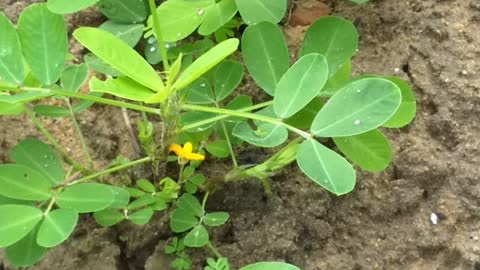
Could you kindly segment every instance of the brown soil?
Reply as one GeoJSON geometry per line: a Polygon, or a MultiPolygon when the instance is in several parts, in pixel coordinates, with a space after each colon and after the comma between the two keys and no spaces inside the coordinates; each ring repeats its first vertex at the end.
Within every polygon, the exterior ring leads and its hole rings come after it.
{"type": "MultiPolygon", "coordinates": [[[[447,270],[480,269],[480,151],[480,3],[476,0],[416,0],[404,1],[384,0],[357,7],[346,0],[325,1],[335,14],[354,20],[358,19],[361,41],[353,68],[355,74],[370,73],[399,76],[411,82],[418,100],[418,114],[414,123],[407,128],[387,131],[395,151],[394,161],[386,172],[379,174],[359,173],[357,186],[354,192],[346,196],[334,197],[310,181],[293,165],[272,179],[274,196],[266,199],[261,185],[255,182],[232,184],[214,194],[208,204],[208,209],[228,211],[232,217],[225,226],[212,231],[213,239],[222,254],[228,257],[234,268],[261,260],[283,260],[297,265],[306,270],[329,269],[391,269],[420,270],[443,269],[447,270]],[[431,213],[439,213],[443,218],[434,226],[430,221],[431,213]]],[[[86,217],[69,241],[51,251],[34,269],[90,269],[109,270],[166,269],[169,258],[163,255],[163,246],[170,237],[167,214],[161,213],[151,223],[143,227],[123,224],[111,229],[103,229],[96,226],[90,217],[86,217]]],[[[132,150],[119,109],[107,109],[101,106],[96,106],[91,110],[80,115],[80,122],[100,167],[119,154],[129,156],[132,150]]],[[[25,136],[39,136],[34,127],[23,117],[1,117],[0,122],[0,161],[8,161],[8,149],[25,136]]],[[[79,153],[68,120],[50,121],[46,123],[74,153],[79,153]]],[[[27,1],[3,1],[0,6],[14,21],[27,1]]],[[[291,48],[298,48],[304,26],[286,28],[291,48]]],[[[90,12],[85,12],[68,19],[75,24],[95,24],[99,17],[90,12]]],[[[200,268],[208,251],[196,250],[192,253],[196,270],[200,268]]],[[[213,174],[222,175],[228,167],[215,163],[213,174]]],[[[315,0],[297,0],[299,6],[315,5],[315,0]]],[[[0,269],[11,269],[6,262],[0,269]]]]}

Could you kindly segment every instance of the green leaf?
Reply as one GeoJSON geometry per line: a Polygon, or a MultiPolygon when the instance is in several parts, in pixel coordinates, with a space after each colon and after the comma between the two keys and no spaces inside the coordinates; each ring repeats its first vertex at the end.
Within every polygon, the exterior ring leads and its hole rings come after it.
{"type": "Polygon", "coordinates": [[[128,190],[124,188],[115,186],[109,186],[112,191],[114,194],[114,200],[112,204],[108,207],[111,208],[118,209],[123,208],[127,206],[130,200],[130,194],[128,190]]]}
{"type": "Polygon", "coordinates": [[[172,213],[172,215],[170,221],[170,226],[173,232],[179,233],[184,232],[192,228],[198,224],[199,220],[199,219],[190,212],[181,208],[176,208],[172,213]]]}
{"type": "Polygon", "coordinates": [[[38,245],[49,248],[56,246],[60,244],[66,240],[71,234],[76,226],[78,221],[78,213],[71,209],[57,209],[48,213],[44,218],[38,230],[37,239],[38,245]]]}
{"type": "Polygon", "coordinates": [[[203,220],[206,225],[211,226],[220,226],[224,224],[228,220],[229,216],[230,215],[226,212],[215,212],[213,213],[209,213],[205,215],[204,220],[203,220]]]}
{"type": "Polygon", "coordinates": [[[247,25],[251,25],[256,24],[262,22],[270,22],[276,24],[280,22],[285,15],[287,10],[287,0],[274,0],[276,1],[268,0],[235,0],[241,16],[247,25]]]}
{"type": "Polygon", "coordinates": [[[137,24],[135,23],[143,22],[147,17],[147,10],[143,0],[138,1],[126,0],[100,0],[97,5],[102,13],[109,19],[118,23],[137,24]]]}
{"type": "Polygon", "coordinates": [[[234,90],[240,83],[243,77],[244,70],[243,69],[243,65],[238,62],[230,60],[227,60],[218,65],[215,71],[214,80],[215,98],[217,102],[221,101],[230,95],[234,90]]]}
{"type": "Polygon", "coordinates": [[[280,79],[289,68],[290,59],[286,41],[282,32],[278,26],[269,22],[265,22],[249,26],[242,35],[242,52],[245,64],[250,74],[257,84],[270,95],[273,96],[278,83],[280,79]]]}
{"type": "Polygon", "coordinates": [[[46,176],[29,167],[18,164],[2,164],[0,167],[0,194],[9,197],[17,199],[38,201],[47,200],[51,197],[50,188],[51,184],[46,176]]]}
{"type": "Polygon", "coordinates": [[[0,223],[0,248],[7,247],[15,243],[23,238],[31,231],[32,231],[37,224],[42,218],[43,212],[37,208],[31,206],[21,205],[0,205],[0,215],[2,218],[2,223],[0,223]]]}
{"type": "Polygon", "coordinates": [[[287,118],[292,116],[303,108],[317,96],[323,87],[328,77],[328,67],[325,57],[319,54],[309,54],[300,58],[283,76],[276,87],[273,106],[276,115],[282,118],[287,118]]]}
{"type": "Polygon", "coordinates": [[[214,94],[210,83],[207,79],[203,78],[200,78],[195,81],[188,87],[187,98],[187,102],[193,104],[211,104],[215,102],[214,94]]]}
{"type": "MultiPolygon", "coordinates": [[[[241,95],[237,96],[230,101],[229,102],[225,107],[225,109],[232,110],[239,110],[244,108],[251,107],[253,104],[251,96],[241,95]]],[[[244,120],[244,118],[238,117],[229,117],[224,121],[231,122],[236,122],[244,120]]]]}
{"type": "Polygon", "coordinates": [[[416,101],[415,96],[411,88],[408,83],[401,79],[396,77],[387,77],[384,79],[387,79],[394,83],[400,88],[402,97],[402,101],[399,108],[391,118],[387,122],[383,124],[384,127],[393,128],[399,128],[405,126],[411,122],[414,118],[416,114],[416,101]]]}
{"type": "Polygon", "coordinates": [[[18,115],[24,112],[24,105],[22,104],[15,104],[4,102],[0,102],[0,115],[18,115]]]}
{"type": "Polygon", "coordinates": [[[393,83],[387,80],[379,78],[364,78],[366,79],[355,80],[337,92],[323,107],[314,119],[311,129],[312,133],[321,137],[340,137],[357,135],[374,129],[385,123],[396,111],[400,105],[401,101],[401,96],[400,89],[393,83]]]}
{"type": "Polygon", "coordinates": [[[234,0],[223,0],[213,5],[215,6],[210,7],[205,10],[204,20],[198,30],[198,34],[206,36],[211,34],[220,28],[228,22],[234,17],[237,12],[237,8],[234,0]]]}
{"type": "Polygon", "coordinates": [[[138,43],[142,36],[143,32],[144,24],[124,24],[115,22],[110,20],[102,24],[99,28],[107,31],[111,33],[120,39],[131,47],[134,47],[138,43]]]}
{"type": "Polygon", "coordinates": [[[379,172],[384,170],[390,162],[392,158],[392,150],[387,138],[378,130],[373,130],[366,133],[348,137],[332,138],[340,151],[349,159],[363,169],[372,172],[379,172]]]}
{"type": "Polygon", "coordinates": [[[126,189],[129,193],[131,197],[136,198],[143,196],[146,193],[144,192],[143,191],[138,189],[132,188],[127,187],[126,189]]]}
{"type": "Polygon", "coordinates": [[[239,43],[239,39],[233,38],[222,42],[218,44],[194,61],[191,65],[187,67],[184,71],[179,77],[177,81],[173,84],[172,88],[177,90],[185,88],[187,86],[204,74],[231,54],[235,52],[239,43]]]}
{"type": "Polygon", "coordinates": [[[18,267],[26,267],[31,266],[40,261],[46,252],[46,248],[39,246],[36,241],[37,229],[34,229],[23,238],[19,241],[14,244],[7,247],[6,250],[6,257],[11,265],[18,267]]]}
{"type": "Polygon", "coordinates": [[[205,147],[206,150],[215,157],[222,158],[228,157],[230,155],[229,146],[226,140],[217,140],[207,144],[205,147]]]}
{"type": "Polygon", "coordinates": [[[117,210],[111,209],[106,209],[94,213],[94,217],[97,223],[102,226],[105,227],[109,227],[114,225],[120,222],[124,219],[124,215],[117,210]]]}
{"type": "Polygon", "coordinates": [[[3,29],[0,32],[0,80],[7,82],[12,84],[19,85],[24,81],[26,74],[24,69],[22,51],[19,37],[14,26],[6,16],[4,13],[0,12],[0,29],[3,29]]]}
{"type": "Polygon", "coordinates": [[[92,69],[102,74],[117,77],[123,76],[123,74],[112,67],[108,64],[91,53],[86,53],[88,54],[84,55],[84,60],[87,65],[92,69]]]}
{"type": "Polygon", "coordinates": [[[150,193],[154,193],[156,191],[155,187],[149,180],[145,179],[141,179],[137,181],[136,184],[138,187],[146,192],[150,193]]]}
{"type": "Polygon", "coordinates": [[[184,240],[184,244],[189,247],[202,247],[206,245],[209,241],[209,236],[208,232],[204,226],[202,225],[197,225],[185,236],[184,240]]]}
{"type": "Polygon", "coordinates": [[[155,202],[149,206],[155,211],[160,211],[164,210],[168,208],[168,206],[164,199],[159,197],[156,197],[155,200],[155,202]]]}
{"type": "Polygon", "coordinates": [[[156,94],[148,88],[127,77],[121,77],[114,79],[109,79],[102,81],[94,77],[90,81],[89,85],[92,92],[108,93],[116,96],[130,100],[139,101],[144,101],[148,100],[156,94]]]}
{"type": "Polygon", "coordinates": [[[140,208],[146,206],[155,202],[155,201],[154,197],[150,194],[146,194],[144,195],[132,202],[127,206],[127,209],[131,210],[140,208]]]}
{"type": "Polygon", "coordinates": [[[63,89],[74,92],[77,92],[84,83],[86,81],[88,74],[88,65],[86,64],[82,64],[78,65],[72,65],[67,67],[63,72],[61,78],[61,85],[63,89]]]}
{"type": "Polygon", "coordinates": [[[240,270],[299,270],[301,269],[297,267],[287,263],[279,262],[261,262],[253,264],[240,268],[240,270]]]}
{"type": "Polygon", "coordinates": [[[165,41],[172,42],[180,40],[185,38],[195,31],[200,24],[205,20],[205,11],[209,8],[215,6],[215,0],[198,0],[194,1],[182,0],[170,0],[161,4],[156,10],[160,20],[160,31],[162,34],[165,41]]]}
{"type": "Polygon", "coordinates": [[[138,211],[131,214],[129,214],[128,219],[129,220],[133,223],[137,225],[143,225],[147,223],[152,217],[154,213],[153,209],[150,207],[148,207],[138,211]]]}
{"type": "Polygon", "coordinates": [[[104,209],[111,205],[114,201],[114,194],[110,186],[102,184],[94,183],[84,183],[71,186],[67,188],[61,193],[59,195],[56,202],[62,208],[70,208],[80,213],[86,213],[99,211],[104,209]]]}
{"type": "Polygon", "coordinates": [[[178,207],[187,211],[193,215],[195,215],[199,217],[203,216],[204,212],[200,203],[196,197],[190,194],[183,194],[179,199],[177,203],[178,203],[178,207]]]}
{"type": "Polygon", "coordinates": [[[306,129],[310,127],[315,117],[320,110],[323,106],[324,104],[323,102],[319,97],[315,98],[309,103],[301,110],[290,117],[284,121],[287,124],[295,127],[301,129],[306,129]]]}
{"type": "Polygon", "coordinates": [[[350,60],[349,60],[340,67],[327,81],[325,85],[320,93],[320,97],[321,96],[331,97],[332,96],[345,85],[349,82],[351,74],[351,64],[350,60]]]}
{"type": "Polygon", "coordinates": [[[10,155],[11,159],[15,161],[18,164],[26,166],[45,176],[54,186],[64,181],[65,175],[62,162],[58,158],[55,153],[48,145],[37,139],[25,139],[19,143],[11,150],[10,155]]]}
{"type": "Polygon", "coordinates": [[[67,28],[62,16],[48,11],[46,2],[39,4],[33,4],[24,9],[18,20],[18,31],[22,46],[24,57],[31,70],[32,74],[44,85],[53,85],[60,77],[64,68],[64,65],[68,50],[67,28]]]}
{"type": "Polygon", "coordinates": [[[279,145],[283,143],[287,140],[288,136],[288,132],[286,128],[282,125],[277,125],[269,123],[262,123],[258,126],[256,130],[252,129],[247,122],[239,122],[234,128],[232,134],[237,137],[251,144],[262,147],[274,147],[279,145]]]}
{"type": "Polygon", "coordinates": [[[368,2],[370,0],[349,0],[357,4],[363,4],[368,2]]]}
{"type": "Polygon", "coordinates": [[[48,0],[47,6],[50,11],[57,14],[67,14],[74,13],[87,8],[93,5],[99,1],[100,0],[48,0]]]}
{"type": "Polygon", "coordinates": [[[305,55],[311,53],[320,53],[326,57],[329,69],[330,76],[334,75],[340,67],[350,59],[355,53],[358,46],[358,34],[356,28],[351,22],[339,17],[331,16],[322,17],[311,25],[306,32],[300,54],[305,55]]]}
{"type": "Polygon", "coordinates": [[[140,56],[137,52],[112,34],[104,30],[88,27],[82,27],[75,30],[73,34],[78,41],[102,60],[123,74],[129,77],[133,80],[157,92],[162,92],[166,91],[163,82],[154,69],[149,65],[147,61],[140,56]]]}
{"type": "Polygon", "coordinates": [[[329,191],[337,195],[342,195],[351,192],[355,185],[356,179],[356,175],[355,171],[350,163],[338,154],[313,139],[310,139],[303,142],[300,146],[297,156],[297,162],[301,170],[312,180],[329,191]]]}

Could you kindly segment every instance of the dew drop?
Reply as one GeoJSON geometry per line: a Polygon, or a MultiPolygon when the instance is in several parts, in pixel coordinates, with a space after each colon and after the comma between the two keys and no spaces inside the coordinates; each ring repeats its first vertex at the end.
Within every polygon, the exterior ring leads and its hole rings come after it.
{"type": "Polygon", "coordinates": [[[180,31],[178,34],[177,32],[177,36],[181,36],[181,35],[180,31]]]}
{"type": "Polygon", "coordinates": [[[45,154],[43,157],[43,158],[47,159],[48,157],[49,156],[45,154]]]}
{"type": "Polygon", "coordinates": [[[155,47],[151,47],[150,50],[150,52],[154,52],[156,50],[155,47]]]}
{"type": "Polygon", "coordinates": [[[170,44],[166,43],[168,44],[165,44],[165,48],[168,48],[166,49],[170,48],[170,44]]]}
{"type": "Polygon", "coordinates": [[[356,92],[359,93],[362,91],[359,89],[357,89],[356,92]]]}
{"type": "Polygon", "coordinates": [[[205,87],[207,85],[205,83],[201,83],[200,85],[201,87],[205,87]]]}
{"type": "Polygon", "coordinates": [[[355,125],[359,125],[360,124],[360,120],[355,120],[354,123],[355,125]]]}
{"type": "Polygon", "coordinates": [[[202,15],[204,14],[204,10],[202,9],[198,9],[197,12],[197,14],[201,16],[202,15]]]}
{"type": "Polygon", "coordinates": [[[148,44],[152,44],[155,43],[156,39],[154,37],[150,37],[147,41],[148,44]]]}

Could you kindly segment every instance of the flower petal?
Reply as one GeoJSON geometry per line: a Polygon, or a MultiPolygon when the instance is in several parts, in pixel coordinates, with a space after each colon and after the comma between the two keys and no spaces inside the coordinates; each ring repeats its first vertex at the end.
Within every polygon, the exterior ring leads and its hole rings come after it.
{"type": "Polygon", "coordinates": [[[185,155],[186,155],[190,153],[192,153],[193,147],[192,143],[188,142],[186,142],[183,147],[184,156],[185,155]]]}
{"type": "Polygon", "coordinates": [[[180,145],[176,144],[171,144],[169,147],[169,152],[173,152],[178,156],[182,157],[184,155],[184,151],[182,147],[180,145]]]}
{"type": "Polygon", "coordinates": [[[205,156],[201,154],[195,153],[186,153],[184,157],[185,158],[189,160],[202,160],[202,162],[205,158],[205,156]]]}

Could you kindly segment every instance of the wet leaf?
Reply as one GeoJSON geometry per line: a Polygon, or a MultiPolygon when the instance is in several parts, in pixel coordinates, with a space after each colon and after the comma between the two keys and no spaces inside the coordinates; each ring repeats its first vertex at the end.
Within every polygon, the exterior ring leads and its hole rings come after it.
{"type": "Polygon", "coordinates": [[[4,81],[16,85],[20,85],[24,81],[26,74],[24,69],[24,65],[18,63],[23,63],[23,58],[21,44],[15,27],[2,11],[0,13],[0,29],[3,29],[0,32],[0,81],[4,81]]]}
{"type": "Polygon", "coordinates": [[[243,0],[235,0],[241,16],[244,21],[249,25],[256,24],[262,22],[268,22],[276,24],[280,22],[285,15],[287,10],[287,0],[251,0],[247,1],[243,0]]]}
{"type": "Polygon", "coordinates": [[[23,205],[0,205],[0,215],[2,218],[2,223],[0,223],[0,248],[7,247],[15,243],[25,237],[28,233],[34,229],[37,224],[42,218],[42,211],[35,207],[23,205]]]}
{"type": "Polygon", "coordinates": [[[385,123],[397,110],[401,102],[401,96],[400,89],[393,83],[387,80],[379,78],[363,78],[365,79],[354,80],[336,93],[323,107],[314,119],[311,129],[312,133],[321,137],[341,137],[357,135],[374,129],[385,123]]]}
{"type": "Polygon", "coordinates": [[[47,177],[33,169],[19,164],[2,164],[0,167],[0,194],[9,197],[17,199],[39,201],[48,200],[51,196],[50,190],[51,184],[47,177]]]}
{"type": "Polygon", "coordinates": [[[232,134],[237,137],[251,144],[262,147],[274,147],[279,145],[283,143],[287,140],[288,136],[288,132],[286,128],[282,125],[277,125],[269,123],[262,123],[258,125],[256,130],[252,129],[247,122],[239,122],[234,128],[232,134]]]}
{"type": "Polygon", "coordinates": [[[77,184],[66,188],[63,192],[59,194],[57,200],[57,204],[62,208],[70,208],[75,210],[80,213],[86,213],[99,211],[104,209],[110,206],[114,201],[114,194],[111,188],[107,185],[95,183],[85,183],[81,184],[77,184]]]}

